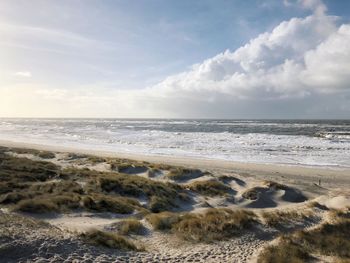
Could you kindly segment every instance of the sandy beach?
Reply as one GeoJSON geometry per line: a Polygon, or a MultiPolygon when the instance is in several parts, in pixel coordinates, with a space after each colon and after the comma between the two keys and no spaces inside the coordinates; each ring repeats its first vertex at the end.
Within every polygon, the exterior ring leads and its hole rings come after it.
{"type": "MultiPolygon", "coordinates": [[[[265,262],[259,256],[267,246],[278,243],[279,234],[292,234],[297,230],[310,231],[319,227],[333,219],[329,211],[341,211],[348,214],[350,205],[350,170],[282,165],[242,163],[207,159],[194,159],[163,156],[144,156],[85,150],[52,146],[0,141],[4,159],[9,158],[13,161],[23,158],[31,162],[49,162],[61,172],[39,182],[29,182],[30,188],[42,191],[49,185],[59,188],[60,184],[68,182],[79,188],[77,205],[72,205],[63,209],[56,207],[51,211],[45,211],[46,207],[40,207],[42,212],[35,211],[38,207],[32,204],[29,208],[22,205],[27,201],[24,190],[11,190],[1,195],[1,223],[10,229],[7,233],[1,232],[2,246],[0,253],[6,262],[49,262],[142,262],[265,262]],[[121,223],[130,219],[136,220],[142,230],[137,233],[124,233],[123,237],[135,244],[136,251],[107,247],[84,242],[82,235],[93,230],[120,234],[121,223]],[[167,195],[168,188],[164,188],[164,193],[157,197],[154,193],[134,194],[124,189],[121,184],[118,188],[102,187],[100,176],[113,179],[113,175],[142,181],[145,185],[154,183],[156,187],[175,186],[177,193],[152,207],[152,202],[163,195],[167,195]],[[126,212],[114,212],[110,209],[87,208],[85,198],[92,196],[94,200],[102,195],[107,196],[122,196],[134,198],[132,209],[126,212]],[[231,220],[230,230],[223,228],[217,229],[205,221],[211,212],[220,219],[217,224],[230,224],[224,220],[231,220]],[[185,219],[191,214],[198,220],[207,233],[196,233],[185,219]],[[161,220],[174,220],[178,221],[164,230],[158,225],[161,220]],[[238,213],[244,213],[240,216],[245,223],[232,222],[238,213]],[[14,252],[17,247],[25,247],[23,254],[18,254],[14,252]],[[94,190],[95,182],[103,190],[94,190]],[[85,175],[76,175],[85,170],[85,175]],[[24,194],[16,199],[15,194],[24,194]],[[17,222],[14,226],[10,221],[17,222]]],[[[337,257],[325,255],[316,250],[311,254],[316,262],[333,262],[337,257]]],[[[40,197],[57,198],[55,191],[48,193],[40,193],[40,197]]],[[[30,201],[35,200],[37,193],[29,193],[30,201]]],[[[145,191],[137,189],[138,185],[133,191],[145,191]]]]}
{"type": "Polygon", "coordinates": [[[164,1],[156,0],[142,1],[0,0],[0,263],[303,263],[350,263],[350,0],[305,0],[199,1],[194,0],[164,1]]]}

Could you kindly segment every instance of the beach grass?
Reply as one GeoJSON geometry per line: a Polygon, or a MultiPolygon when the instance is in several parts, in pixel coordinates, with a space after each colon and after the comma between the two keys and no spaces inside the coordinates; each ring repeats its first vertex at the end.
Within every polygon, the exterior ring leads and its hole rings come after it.
{"type": "Polygon", "coordinates": [[[254,222],[257,222],[257,216],[253,212],[245,210],[234,210],[222,208],[211,208],[213,209],[208,209],[203,213],[173,213],[165,212],[157,214],[151,214],[146,217],[155,230],[170,231],[185,240],[193,242],[210,242],[220,240],[222,240],[236,236],[240,234],[242,230],[250,228],[254,222]]]}
{"type": "Polygon", "coordinates": [[[118,232],[123,235],[131,235],[129,234],[141,235],[145,229],[142,223],[138,220],[133,218],[128,218],[130,219],[125,219],[121,221],[117,222],[119,229],[119,231],[118,232]]]}
{"type": "Polygon", "coordinates": [[[123,236],[117,234],[94,229],[81,234],[81,238],[87,242],[91,244],[110,248],[114,249],[125,250],[138,250],[138,249],[135,244],[123,236]]]}
{"type": "Polygon", "coordinates": [[[208,196],[220,196],[227,195],[232,189],[224,184],[218,181],[211,180],[208,180],[204,181],[197,181],[187,185],[189,189],[200,194],[208,196]]]}
{"type": "Polygon", "coordinates": [[[304,262],[311,258],[314,255],[337,257],[341,261],[345,260],[350,261],[350,241],[349,237],[350,229],[350,219],[339,218],[335,223],[325,223],[318,227],[311,230],[305,230],[297,231],[292,234],[283,236],[279,241],[277,245],[271,245],[266,247],[259,256],[258,261],[259,263],[276,262],[304,262]]]}

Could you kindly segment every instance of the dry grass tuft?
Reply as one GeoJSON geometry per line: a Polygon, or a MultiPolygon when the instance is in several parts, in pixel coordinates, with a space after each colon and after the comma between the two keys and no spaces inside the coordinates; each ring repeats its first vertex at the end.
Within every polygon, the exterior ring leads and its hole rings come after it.
{"type": "Polygon", "coordinates": [[[329,209],[325,206],[316,201],[312,201],[308,203],[307,206],[309,208],[317,208],[323,210],[327,210],[329,209]]]}
{"type": "Polygon", "coordinates": [[[148,169],[147,173],[148,177],[153,178],[157,176],[158,175],[162,174],[162,171],[158,169],[154,168],[149,168],[151,169],[148,169]]]}
{"type": "Polygon", "coordinates": [[[148,215],[146,218],[156,230],[170,230],[181,238],[193,242],[210,242],[232,237],[240,233],[244,229],[249,228],[256,220],[256,215],[252,212],[244,210],[216,209],[208,209],[204,214],[194,213],[186,213],[182,214],[165,212],[157,214],[148,215]]]}
{"type": "Polygon", "coordinates": [[[37,156],[43,159],[52,159],[56,157],[55,153],[47,151],[42,151],[38,153],[37,156]]]}
{"type": "Polygon", "coordinates": [[[341,261],[345,260],[350,261],[350,241],[349,237],[350,229],[350,220],[348,219],[340,218],[333,224],[326,223],[317,228],[307,231],[298,231],[293,234],[283,237],[277,245],[266,247],[259,256],[258,261],[259,263],[272,262],[270,263],[279,262],[304,262],[309,258],[311,254],[317,254],[325,256],[333,256],[338,257],[341,261]]]}
{"type": "Polygon", "coordinates": [[[277,190],[287,190],[289,187],[285,185],[272,181],[267,181],[269,180],[265,181],[264,180],[263,185],[269,188],[273,188],[277,190]]]}
{"type": "Polygon", "coordinates": [[[31,199],[22,200],[15,205],[12,209],[14,211],[24,212],[31,213],[39,213],[62,212],[66,212],[80,208],[80,199],[79,195],[68,194],[66,195],[56,195],[35,197],[31,199]]]}
{"type": "Polygon", "coordinates": [[[267,246],[260,254],[257,261],[259,263],[303,263],[307,261],[310,257],[308,253],[304,249],[293,242],[289,238],[282,237],[278,245],[276,246],[267,246]]]}
{"type": "Polygon", "coordinates": [[[201,170],[197,169],[189,169],[181,167],[177,167],[175,168],[171,168],[167,176],[169,179],[177,181],[181,181],[193,179],[199,177],[203,175],[203,173],[201,170]]]}
{"type": "Polygon", "coordinates": [[[85,192],[84,191],[81,185],[80,185],[76,182],[68,180],[60,180],[62,181],[55,182],[51,182],[36,184],[32,184],[28,189],[28,193],[33,192],[37,194],[37,195],[50,194],[57,194],[61,195],[67,193],[83,194],[85,192]]]}
{"type": "Polygon", "coordinates": [[[297,212],[299,211],[288,211],[279,210],[275,211],[262,212],[262,217],[265,224],[272,227],[276,227],[299,221],[303,221],[309,219],[312,215],[313,214],[309,211],[297,212]]]}
{"type": "Polygon", "coordinates": [[[130,214],[137,208],[142,206],[137,200],[129,198],[117,196],[110,196],[97,194],[90,196],[86,196],[82,198],[83,207],[88,210],[100,212],[108,212],[124,214],[130,214]]]}
{"type": "Polygon", "coordinates": [[[28,200],[23,200],[18,203],[13,209],[13,211],[25,212],[30,213],[41,213],[58,212],[61,210],[60,209],[57,205],[52,202],[47,200],[37,199],[26,199],[28,200]]]}
{"type": "Polygon", "coordinates": [[[144,227],[141,222],[135,219],[127,219],[117,222],[115,226],[117,227],[119,233],[123,235],[129,235],[131,234],[140,235],[143,233],[144,229],[144,227]]]}
{"type": "Polygon", "coordinates": [[[93,165],[94,165],[108,161],[106,159],[101,157],[90,155],[88,157],[87,155],[86,161],[93,165]]]}
{"type": "Polygon", "coordinates": [[[350,219],[350,209],[348,206],[347,208],[341,209],[331,209],[329,212],[329,216],[331,220],[337,222],[338,220],[349,219],[350,219]]]}
{"type": "Polygon", "coordinates": [[[222,196],[228,194],[232,189],[224,184],[218,181],[208,180],[210,181],[200,181],[194,182],[188,185],[188,188],[191,190],[203,195],[212,196],[222,196]]]}
{"type": "Polygon", "coordinates": [[[82,195],[71,193],[65,193],[63,194],[46,194],[20,200],[17,204],[12,207],[13,212],[14,211],[33,213],[67,212],[78,210],[84,210],[100,212],[108,212],[124,214],[131,214],[136,208],[141,207],[138,201],[130,198],[114,196],[108,196],[99,194],[89,195],[82,195]]]}
{"type": "Polygon", "coordinates": [[[170,230],[174,224],[178,222],[180,219],[180,214],[168,212],[161,212],[163,213],[151,214],[150,214],[146,216],[146,220],[150,223],[155,230],[170,230]]]}
{"type": "Polygon", "coordinates": [[[151,212],[156,213],[164,211],[168,211],[172,209],[175,205],[173,201],[171,199],[159,197],[157,196],[152,196],[150,199],[148,207],[151,212]]]}
{"type": "Polygon", "coordinates": [[[43,161],[35,161],[25,158],[14,157],[1,153],[0,154],[0,181],[8,183],[19,184],[27,182],[36,182],[38,181],[43,182],[47,180],[51,179],[57,176],[59,172],[60,168],[56,165],[52,163],[43,161]]]}
{"type": "Polygon", "coordinates": [[[203,214],[186,214],[180,218],[179,222],[172,226],[173,231],[183,239],[194,242],[211,242],[216,240],[220,240],[232,237],[239,234],[242,230],[250,227],[256,220],[256,215],[252,212],[244,210],[216,209],[209,209],[203,214]]]}
{"type": "Polygon", "coordinates": [[[122,236],[117,234],[111,233],[106,232],[98,230],[91,230],[83,234],[81,234],[81,237],[88,243],[100,246],[117,249],[124,250],[138,250],[135,244],[134,244],[129,240],[122,236]]]}
{"type": "Polygon", "coordinates": [[[242,197],[246,199],[253,200],[257,200],[259,196],[259,193],[261,188],[259,187],[254,187],[249,189],[248,189],[242,193],[242,197]]]}
{"type": "Polygon", "coordinates": [[[108,193],[113,192],[125,196],[143,197],[147,197],[151,200],[149,209],[150,209],[154,212],[168,211],[178,207],[176,202],[183,198],[184,191],[179,185],[154,181],[150,179],[144,178],[137,176],[133,176],[122,174],[115,174],[108,176],[104,175],[97,178],[96,182],[92,182],[93,185],[98,185],[104,191],[108,193]],[[182,194],[180,198],[180,193],[182,194]]]}

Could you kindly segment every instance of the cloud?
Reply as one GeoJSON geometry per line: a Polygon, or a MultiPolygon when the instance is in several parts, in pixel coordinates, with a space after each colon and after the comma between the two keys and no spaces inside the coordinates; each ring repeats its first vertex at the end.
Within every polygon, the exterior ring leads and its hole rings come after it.
{"type": "MultiPolygon", "coordinates": [[[[149,90],[167,97],[178,96],[212,101],[221,94],[230,97],[234,100],[241,99],[256,99],[263,100],[293,97],[303,97],[315,92],[323,92],[323,89],[318,89],[320,78],[319,74],[323,71],[324,76],[328,75],[329,83],[333,84],[330,79],[342,70],[344,77],[348,71],[347,63],[349,59],[342,54],[348,52],[348,24],[337,29],[335,17],[314,15],[304,18],[295,18],[281,23],[270,32],[263,33],[245,45],[232,52],[228,50],[199,64],[193,66],[191,70],[168,78],[149,90]],[[323,66],[320,60],[327,56],[327,66],[323,66]],[[338,69],[329,72],[327,68],[338,69]]],[[[340,89],[342,82],[335,87],[328,87],[334,92],[340,89]]]]}
{"type": "Polygon", "coordinates": [[[16,76],[28,78],[32,77],[32,76],[31,72],[27,71],[18,71],[20,72],[16,72],[14,75],[16,76]]]}
{"type": "Polygon", "coordinates": [[[50,28],[32,26],[28,26],[5,23],[0,23],[0,32],[2,36],[0,43],[1,46],[18,48],[22,49],[33,50],[62,54],[75,55],[84,54],[91,55],[91,50],[100,51],[112,51],[116,49],[116,44],[109,42],[92,39],[76,33],[65,30],[58,30],[50,28]]]}
{"type": "Polygon", "coordinates": [[[321,1],[323,0],[298,0],[294,1],[292,0],[283,0],[283,4],[287,7],[296,6],[298,6],[304,9],[312,11],[314,14],[318,15],[322,15],[326,13],[327,9],[326,5],[321,1]]]}
{"type": "Polygon", "coordinates": [[[274,115],[274,111],[281,111],[281,107],[288,107],[291,116],[301,117],[310,114],[320,117],[327,113],[334,117],[341,116],[350,116],[349,107],[345,106],[349,102],[350,84],[350,25],[346,24],[337,26],[338,18],[324,14],[326,8],[321,1],[300,1],[304,7],[314,10],[314,14],[303,18],[295,18],[281,23],[270,32],[266,32],[251,40],[245,45],[233,51],[228,50],[193,66],[190,70],[176,75],[170,76],[155,86],[148,88],[148,93],[163,98],[164,103],[158,105],[160,109],[165,108],[173,110],[179,106],[177,113],[185,108],[189,112],[196,112],[196,116],[200,115],[199,108],[210,107],[214,113],[218,108],[218,114],[240,117],[246,114],[253,116],[261,114],[266,117],[274,115]],[[327,112],[322,108],[321,101],[337,105],[327,105],[327,112]]]}
{"type": "Polygon", "coordinates": [[[327,9],[326,5],[320,0],[298,0],[298,2],[303,8],[311,10],[316,14],[318,15],[322,15],[326,13],[327,9]]]}

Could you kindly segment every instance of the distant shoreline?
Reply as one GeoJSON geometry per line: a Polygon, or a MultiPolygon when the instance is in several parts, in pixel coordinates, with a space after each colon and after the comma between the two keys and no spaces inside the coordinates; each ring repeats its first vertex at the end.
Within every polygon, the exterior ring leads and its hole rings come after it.
{"type": "Polygon", "coordinates": [[[224,160],[209,159],[201,158],[172,156],[132,154],[128,153],[121,153],[109,151],[101,151],[93,149],[83,149],[74,147],[58,146],[54,146],[41,144],[17,142],[5,140],[0,140],[0,146],[13,147],[51,151],[60,152],[66,152],[87,154],[106,157],[124,158],[134,160],[173,165],[178,165],[203,169],[228,170],[240,173],[243,172],[262,173],[267,174],[272,173],[297,176],[297,175],[304,176],[320,177],[325,176],[350,176],[350,168],[336,167],[319,167],[298,165],[280,164],[272,164],[248,163],[224,160]]]}

